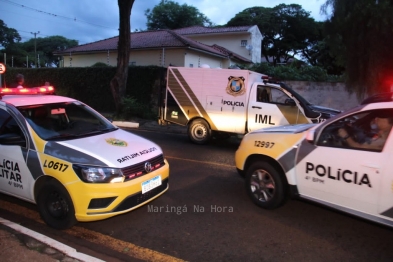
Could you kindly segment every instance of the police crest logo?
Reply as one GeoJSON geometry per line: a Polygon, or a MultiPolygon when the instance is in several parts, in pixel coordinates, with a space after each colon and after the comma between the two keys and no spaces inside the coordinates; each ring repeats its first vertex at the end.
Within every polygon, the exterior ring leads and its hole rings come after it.
{"type": "Polygon", "coordinates": [[[109,144],[116,146],[126,147],[127,146],[127,142],[113,138],[108,138],[110,139],[106,139],[106,142],[109,144]]]}
{"type": "Polygon", "coordinates": [[[233,96],[237,96],[242,95],[245,93],[246,89],[244,83],[244,77],[238,77],[230,76],[228,79],[228,84],[226,89],[227,93],[233,96]]]}

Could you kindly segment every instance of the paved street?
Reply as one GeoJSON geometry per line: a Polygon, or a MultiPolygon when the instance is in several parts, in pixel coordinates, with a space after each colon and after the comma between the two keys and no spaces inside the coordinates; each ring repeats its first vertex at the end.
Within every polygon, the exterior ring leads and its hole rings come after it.
{"type": "Polygon", "coordinates": [[[53,230],[42,223],[36,210],[35,206],[1,194],[2,201],[0,215],[53,238],[90,255],[94,255],[103,260],[131,261],[135,260],[166,261],[180,260],[191,261],[370,261],[390,261],[393,256],[393,245],[390,240],[392,229],[384,227],[340,213],[304,201],[289,200],[285,206],[271,211],[261,209],[251,203],[245,192],[242,178],[236,173],[233,156],[240,140],[214,141],[210,145],[200,146],[191,144],[186,135],[133,129],[133,132],[152,140],[161,146],[170,164],[171,171],[169,191],[149,204],[129,213],[102,221],[87,223],[79,223],[71,229],[64,231],[53,230]],[[4,207],[4,203],[9,203],[10,207],[4,207]]]}

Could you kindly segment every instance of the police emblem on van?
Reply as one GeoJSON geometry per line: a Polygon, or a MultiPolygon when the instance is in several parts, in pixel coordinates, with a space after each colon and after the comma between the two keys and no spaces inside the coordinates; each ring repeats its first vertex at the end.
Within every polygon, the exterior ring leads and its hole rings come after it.
{"type": "Polygon", "coordinates": [[[227,79],[229,80],[226,89],[227,93],[233,96],[237,96],[242,95],[245,93],[246,89],[244,83],[245,78],[243,77],[237,77],[231,76],[227,79]]]}

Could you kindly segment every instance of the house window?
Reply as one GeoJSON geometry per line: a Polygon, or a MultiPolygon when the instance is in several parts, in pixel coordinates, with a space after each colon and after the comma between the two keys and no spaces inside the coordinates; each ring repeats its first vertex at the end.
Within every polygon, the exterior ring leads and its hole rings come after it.
{"type": "Polygon", "coordinates": [[[189,67],[192,68],[193,68],[193,64],[189,64],[189,67]]]}
{"type": "Polygon", "coordinates": [[[241,40],[241,45],[242,47],[246,47],[247,45],[247,40],[241,40]]]}

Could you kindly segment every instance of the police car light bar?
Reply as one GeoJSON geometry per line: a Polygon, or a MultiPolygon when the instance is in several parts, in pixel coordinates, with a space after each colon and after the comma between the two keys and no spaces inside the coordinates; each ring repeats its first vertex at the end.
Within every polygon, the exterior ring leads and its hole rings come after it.
{"type": "Polygon", "coordinates": [[[43,87],[23,88],[0,88],[0,97],[7,95],[33,95],[54,94],[55,90],[53,86],[41,86],[43,87]]]}

